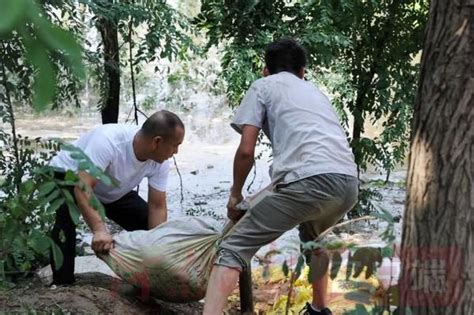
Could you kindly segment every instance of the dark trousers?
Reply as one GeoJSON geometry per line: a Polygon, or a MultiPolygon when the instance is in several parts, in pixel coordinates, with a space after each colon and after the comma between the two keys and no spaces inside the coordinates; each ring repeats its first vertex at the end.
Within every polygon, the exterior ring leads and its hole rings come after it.
{"type": "MultiPolygon", "coordinates": [[[[56,271],[54,260],[51,252],[51,262],[53,274],[53,284],[71,284],[75,281],[74,276],[74,264],[76,253],[76,228],[70,216],[68,207],[65,202],[56,212],[56,220],[51,235],[52,239],[59,247],[63,255],[63,264],[56,271]]],[[[131,191],[117,201],[104,205],[106,216],[128,231],[139,230],[148,230],[148,204],[140,197],[136,191],[131,191]]],[[[70,191],[74,197],[74,190],[71,186],[70,191]]],[[[55,176],[60,178],[61,174],[55,176]]]]}

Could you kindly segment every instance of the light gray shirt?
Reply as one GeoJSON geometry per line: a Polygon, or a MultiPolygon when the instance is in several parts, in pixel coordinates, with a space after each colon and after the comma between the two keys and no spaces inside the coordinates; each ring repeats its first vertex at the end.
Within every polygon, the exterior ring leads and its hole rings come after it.
{"type": "Polygon", "coordinates": [[[231,124],[234,129],[241,134],[243,125],[251,125],[262,129],[271,142],[273,151],[273,163],[271,172],[272,184],[288,183],[316,175],[327,173],[336,173],[357,176],[357,170],[353,154],[350,148],[344,131],[339,121],[338,117],[329,100],[317,87],[289,72],[281,72],[255,81],[250,87],[240,105],[231,124]]]}

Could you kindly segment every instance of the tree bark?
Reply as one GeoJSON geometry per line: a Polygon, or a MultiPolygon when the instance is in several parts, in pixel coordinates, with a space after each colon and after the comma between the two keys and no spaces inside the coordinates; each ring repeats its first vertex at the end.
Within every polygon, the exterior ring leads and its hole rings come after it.
{"type": "Polygon", "coordinates": [[[103,40],[104,58],[104,68],[107,78],[107,85],[105,93],[105,100],[103,108],[101,110],[102,122],[103,124],[112,123],[118,123],[120,91],[120,64],[119,55],[118,34],[117,23],[104,16],[98,18],[97,27],[103,40]]]}
{"type": "Polygon", "coordinates": [[[415,106],[407,184],[407,196],[402,239],[402,272],[400,282],[400,308],[404,314],[408,308],[415,314],[474,314],[473,276],[474,272],[474,220],[474,112],[473,95],[474,87],[473,46],[474,40],[472,30],[474,11],[474,0],[432,0],[425,38],[420,84],[415,106]]]}

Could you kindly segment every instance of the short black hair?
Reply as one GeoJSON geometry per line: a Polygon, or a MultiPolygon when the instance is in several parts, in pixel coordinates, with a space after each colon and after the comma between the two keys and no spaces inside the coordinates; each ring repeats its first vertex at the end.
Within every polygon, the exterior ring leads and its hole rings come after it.
{"type": "Polygon", "coordinates": [[[297,41],[291,38],[283,38],[269,44],[266,49],[265,54],[265,60],[266,66],[270,74],[275,74],[283,71],[287,71],[297,75],[301,69],[306,66],[306,51],[297,41]]]}
{"type": "Polygon", "coordinates": [[[180,118],[175,114],[169,111],[165,110],[161,110],[156,112],[147,119],[141,127],[141,131],[145,136],[152,137],[160,136],[166,138],[174,135],[177,127],[184,129],[184,125],[180,118]]]}

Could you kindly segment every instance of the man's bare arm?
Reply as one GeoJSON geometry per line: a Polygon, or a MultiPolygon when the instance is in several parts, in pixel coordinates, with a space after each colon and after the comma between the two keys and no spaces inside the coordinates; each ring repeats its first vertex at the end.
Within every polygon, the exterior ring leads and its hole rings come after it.
{"type": "Polygon", "coordinates": [[[105,224],[98,211],[90,205],[90,198],[93,193],[92,189],[97,184],[97,180],[84,171],[80,171],[78,175],[81,183],[75,187],[74,191],[77,203],[86,222],[93,233],[92,248],[95,252],[106,253],[113,247],[113,241],[111,236],[107,230],[105,224]]]}
{"type": "Polygon", "coordinates": [[[228,209],[228,217],[235,222],[243,213],[234,207],[243,200],[242,189],[248,175],[254,163],[254,153],[258,135],[260,128],[249,125],[244,125],[242,131],[241,141],[234,157],[233,174],[233,184],[231,189],[231,193],[227,207],[228,209]]]}
{"type": "Polygon", "coordinates": [[[232,194],[241,195],[242,189],[246,179],[249,173],[252,168],[254,161],[254,155],[258,134],[260,129],[254,126],[248,125],[244,125],[242,132],[241,141],[237,150],[234,158],[233,173],[233,185],[231,190],[232,194]]]}
{"type": "Polygon", "coordinates": [[[166,196],[166,192],[162,192],[155,189],[150,186],[149,185],[148,202],[148,224],[149,230],[157,226],[162,223],[166,222],[167,218],[167,209],[166,196]]]}

